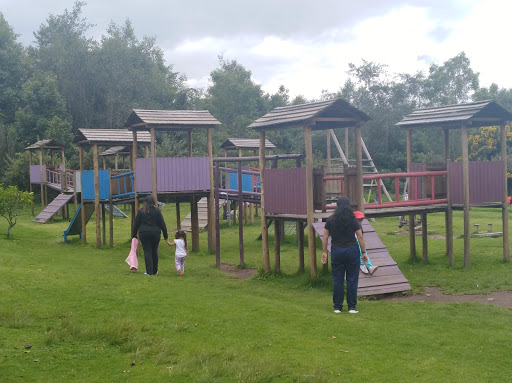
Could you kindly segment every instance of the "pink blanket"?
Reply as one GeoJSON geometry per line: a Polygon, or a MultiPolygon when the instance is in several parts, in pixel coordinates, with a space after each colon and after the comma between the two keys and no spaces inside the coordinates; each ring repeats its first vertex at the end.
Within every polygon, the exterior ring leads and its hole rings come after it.
{"type": "Polygon", "coordinates": [[[135,271],[138,269],[138,261],[136,252],[137,250],[138,242],[137,238],[133,238],[131,244],[131,250],[128,257],[126,258],[125,262],[130,266],[130,270],[135,271]]]}

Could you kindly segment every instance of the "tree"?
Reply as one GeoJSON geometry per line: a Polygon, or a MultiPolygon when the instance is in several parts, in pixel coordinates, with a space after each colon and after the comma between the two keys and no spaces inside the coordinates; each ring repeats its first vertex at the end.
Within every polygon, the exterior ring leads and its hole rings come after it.
{"type": "Polygon", "coordinates": [[[22,209],[33,204],[33,193],[18,190],[17,186],[11,186],[4,188],[0,183],[0,216],[4,217],[8,223],[7,239],[11,237],[11,229],[17,224],[17,218],[21,213],[22,209]]]}

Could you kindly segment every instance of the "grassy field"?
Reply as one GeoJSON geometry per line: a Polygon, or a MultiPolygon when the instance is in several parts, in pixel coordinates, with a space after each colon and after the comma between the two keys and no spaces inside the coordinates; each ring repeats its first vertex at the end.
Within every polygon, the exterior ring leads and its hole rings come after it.
{"type": "MultiPolygon", "coordinates": [[[[282,248],[281,274],[265,276],[260,272],[251,280],[240,280],[215,268],[215,257],[206,251],[206,233],[201,233],[201,252],[193,253],[186,264],[185,278],[178,277],[174,270],[172,250],[163,243],[158,277],[143,276],[143,258],[138,272],[132,274],[124,261],[129,251],[129,220],[115,219],[115,248],[95,249],[93,217],[88,226],[88,246],[83,246],[77,236],[64,245],[61,235],[69,222],[58,218],[46,225],[34,223],[25,214],[14,228],[12,240],[6,240],[7,223],[0,221],[0,381],[5,382],[409,382],[456,382],[509,381],[512,370],[508,361],[512,336],[509,326],[512,319],[512,310],[488,305],[382,301],[372,298],[359,300],[359,315],[332,313],[332,282],[329,274],[314,280],[309,279],[309,272],[299,274],[295,236],[288,236],[282,248]]],[[[462,212],[455,212],[455,267],[449,268],[443,240],[429,239],[429,265],[421,264],[421,237],[417,241],[420,263],[409,263],[408,235],[395,235],[397,219],[380,218],[373,224],[416,293],[424,286],[438,286],[449,294],[482,293],[512,289],[512,266],[502,262],[502,239],[472,239],[471,269],[463,268],[462,212]]],[[[248,267],[259,268],[261,264],[261,246],[258,222],[245,230],[245,259],[248,267]]],[[[238,228],[222,226],[221,235],[222,262],[238,265],[238,228]]],[[[471,212],[472,222],[485,227],[492,221],[497,232],[501,227],[499,210],[475,210],[471,212]]],[[[443,235],[444,215],[429,215],[429,231],[443,235]]],[[[165,207],[164,215],[171,231],[175,229],[174,209],[170,204],[165,207]]]]}

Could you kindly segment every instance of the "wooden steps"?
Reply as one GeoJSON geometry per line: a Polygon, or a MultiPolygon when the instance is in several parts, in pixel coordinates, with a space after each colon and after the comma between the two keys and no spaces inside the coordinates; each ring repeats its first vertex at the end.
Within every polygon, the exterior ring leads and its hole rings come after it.
{"type": "Polygon", "coordinates": [[[46,223],[73,198],[73,194],[66,194],[62,193],[57,196],[48,206],[40,212],[40,214],[33,219],[33,222],[46,223]]]}
{"type": "MultiPolygon", "coordinates": [[[[365,275],[361,271],[359,275],[358,294],[359,296],[383,294],[404,291],[412,289],[410,285],[402,273],[373,228],[366,219],[362,224],[367,252],[371,261],[374,266],[379,266],[378,270],[372,275],[365,275]]],[[[324,222],[318,222],[313,224],[315,230],[320,237],[323,237],[324,222]]],[[[330,254],[331,246],[329,237],[328,248],[330,254]]]]}

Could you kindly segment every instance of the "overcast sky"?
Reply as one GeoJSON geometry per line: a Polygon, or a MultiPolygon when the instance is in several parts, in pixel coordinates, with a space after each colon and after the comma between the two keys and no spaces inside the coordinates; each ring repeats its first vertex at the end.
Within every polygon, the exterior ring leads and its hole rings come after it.
{"type": "MultiPolygon", "coordinates": [[[[512,72],[509,67],[510,55],[508,51],[512,2],[503,0],[310,0],[144,0],[88,0],[82,15],[95,26],[90,31],[92,37],[99,39],[111,21],[121,24],[130,19],[138,36],[154,36],[158,45],[164,52],[166,60],[177,71],[186,75],[190,86],[207,87],[210,72],[218,67],[218,56],[237,61],[252,72],[254,81],[262,85],[265,91],[275,93],[280,84],[286,85],[293,97],[300,94],[310,99],[318,98],[322,90],[337,91],[347,78],[348,63],[360,64],[362,59],[387,65],[390,73],[414,73],[420,70],[426,73],[431,63],[441,64],[464,50],[470,60],[472,69],[480,73],[480,86],[488,86],[494,82],[501,87],[512,88],[512,72]]],[[[0,10],[24,45],[33,44],[33,34],[50,14],[62,14],[65,8],[72,9],[74,0],[0,0],[0,10]]]]}

